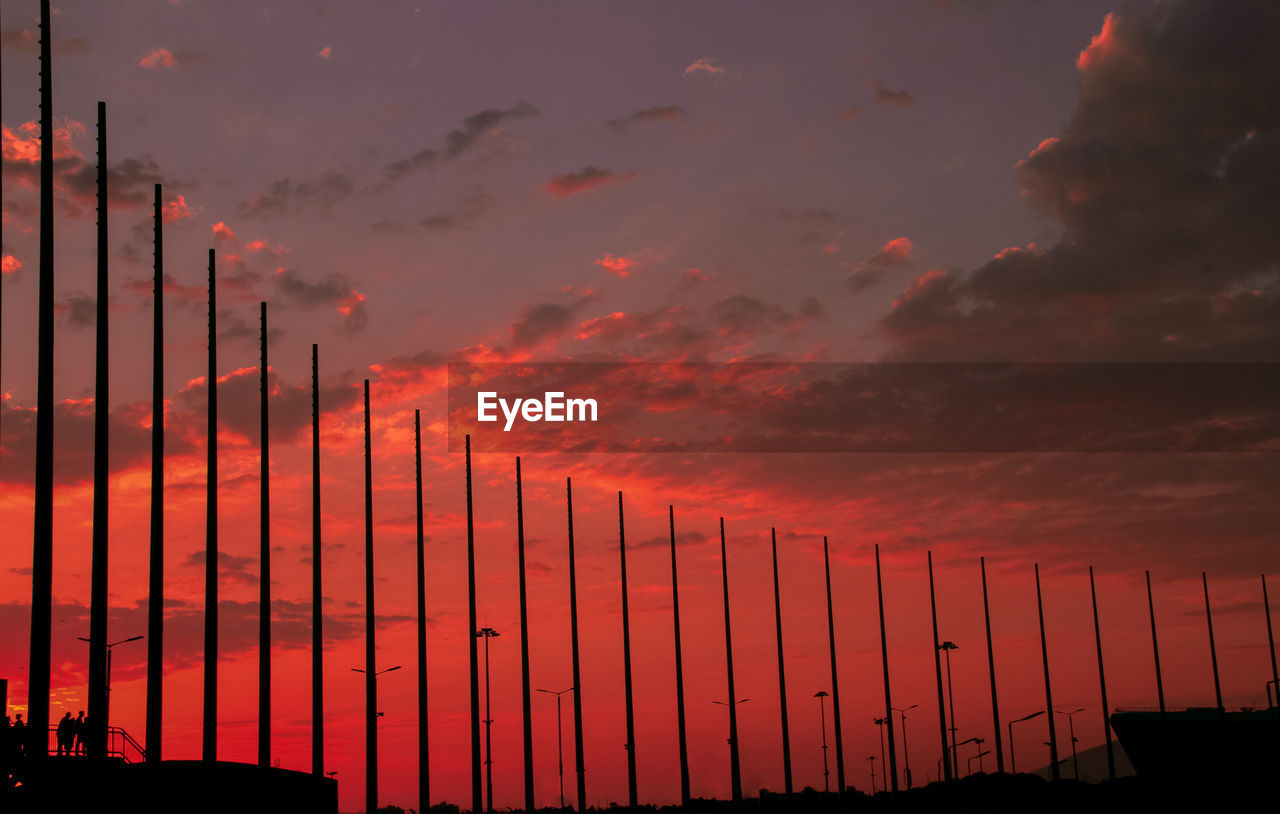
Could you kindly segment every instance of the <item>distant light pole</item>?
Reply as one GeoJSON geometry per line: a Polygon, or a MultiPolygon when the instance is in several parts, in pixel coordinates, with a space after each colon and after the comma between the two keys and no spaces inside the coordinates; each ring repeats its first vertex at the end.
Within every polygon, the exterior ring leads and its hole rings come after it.
{"type": "Polygon", "coordinates": [[[876,757],[870,754],[867,758],[871,768],[872,794],[876,794],[877,790],[876,784],[875,763],[876,757]]]}
{"type": "Polygon", "coordinates": [[[906,730],[906,713],[914,708],[918,707],[918,704],[914,704],[902,709],[894,708],[893,711],[899,712],[902,724],[903,744],[904,770],[904,777],[907,790],[912,788],[912,779],[909,761],[909,754],[906,730]]]}
{"type": "Polygon", "coordinates": [[[982,758],[986,755],[990,754],[991,750],[984,750],[973,756],[970,756],[967,760],[967,774],[972,774],[972,760],[978,759],[980,763],[980,772],[984,771],[983,770],[982,758]]]}
{"type": "MultiPolygon", "coordinates": [[[[970,743],[974,743],[981,754],[982,750],[982,747],[985,742],[985,739],[976,736],[968,739],[959,745],[964,745],[970,743]]],[[[978,757],[978,755],[970,757],[966,770],[966,776],[971,773],[971,759],[974,757],[978,757]]]]}
{"type": "Polygon", "coordinates": [[[484,627],[474,633],[475,637],[484,639],[485,682],[485,755],[486,783],[486,811],[493,812],[492,789],[491,725],[492,721],[490,707],[489,640],[500,635],[494,628],[484,627]]]}
{"type": "Polygon", "coordinates": [[[824,791],[829,793],[829,770],[825,722],[825,699],[830,695],[825,691],[820,690],[813,695],[820,700],[820,714],[822,737],[822,749],[824,772],[824,791]]]}
{"type": "MultiPolygon", "coordinates": [[[[106,706],[104,710],[104,718],[102,730],[109,731],[109,709],[111,685],[112,659],[112,651],[115,646],[126,643],[144,639],[144,636],[138,635],[113,643],[106,644],[106,706]]],[[[91,643],[90,639],[86,637],[76,637],[81,641],[91,643]]]]}
{"type": "Polygon", "coordinates": [[[1073,775],[1075,780],[1079,780],[1077,746],[1076,748],[1077,739],[1074,735],[1073,716],[1077,713],[1084,711],[1086,708],[1080,708],[1067,712],[1054,710],[1058,714],[1062,714],[1068,716],[1069,728],[1069,733],[1072,749],[1073,775]]]}
{"type": "Polygon", "coordinates": [[[1013,735],[1013,724],[1029,720],[1045,714],[1043,709],[1017,719],[1012,720],[1008,722],[1010,764],[1012,774],[1016,774],[1016,762],[1013,735]]]}
{"type": "MultiPolygon", "coordinates": [[[[365,791],[367,799],[372,800],[376,811],[377,786],[376,759],[376,720],[384,714],[370,709],[368,725],[368,729],[374,736],[372,748],[374,758],[372,767],[367,767],[367,774],[366,781],[371,787],[365,791]]],[[[380,675],[402,669],[399,664],[373,673],[369,680],[370,685],[376,686],[376,680],[380,675]]],[[[350,668],[355,672],[369,676],[366,670],[358,668],[350,668]]]]}
{"type": "Polygon", "coordinates": [[[946,658],[947,676],[947,686],[951,736],[952,744],[952,776],[958,776],[958,756],[956,752],[956,734],[957,730],[954,709],[954,698],[952,690],[952,683],[950,661],[950,651],[958,649],[958,645],[949,641],[945,641],[937,647],[944,652],[946,658]]]}
{"type": "MultiPolygon", "coordinates": [[[[885,771],[885,767],[888,765],[885,759],[885,746],[884,729],[889,719],[883,718],[875,718],[874,722],[879,729],[880,735],[882,753],[881,757],[882,777],[885,771]]],[[[884,788],[888,789],[887,777],[884,788]]]]}
{"type": "Polygon", "coordinates": [[[543,689],[536,689],[537,692],[554,695],[556,699],[557,713],[557,731],[560,809],[564,809],[564,787],[563,782],[564,776],[562,731],[563,727],[561,715],[561,695],[575,689],[572,687],[559,691],[543,689]]]}

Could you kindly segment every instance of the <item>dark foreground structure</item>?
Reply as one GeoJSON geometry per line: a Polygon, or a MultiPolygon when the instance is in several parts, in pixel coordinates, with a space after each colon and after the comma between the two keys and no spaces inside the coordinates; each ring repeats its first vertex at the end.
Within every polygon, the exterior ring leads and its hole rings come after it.
{"type": "Polygon", "coordinates": [[[307,773],[246,763],[191,761],[165,761],[157,765],[109,760],[105,764],[78,758],[50,758],[30,768],[23,788],[4,796],[5,811],[25,813],[103,810],[108,803],[113,810],[142,814],[177,812],[184,814],[255,814],[259,812],[304,812],[308,814],[337,814],[337,781],[307,773]]]}

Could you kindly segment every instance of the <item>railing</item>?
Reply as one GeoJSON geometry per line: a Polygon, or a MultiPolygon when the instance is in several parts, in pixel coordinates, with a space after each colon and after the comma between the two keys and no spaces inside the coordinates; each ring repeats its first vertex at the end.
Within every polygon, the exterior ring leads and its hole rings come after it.
{"type": "MultiPolygon", "coordinates": [[[[107,734],[107,757],[121,760],[125,763],[139,763],[145,761],[145,750],[123,727],[109,727],[107,734]]],[[[48,755],[76,759],[87,759],[87,744],[83,743],[77,746],[72,746],[69,751],[65,746],[60,754],[57,742],[57,725],[51,724],[49,730],[48,755]]]]}

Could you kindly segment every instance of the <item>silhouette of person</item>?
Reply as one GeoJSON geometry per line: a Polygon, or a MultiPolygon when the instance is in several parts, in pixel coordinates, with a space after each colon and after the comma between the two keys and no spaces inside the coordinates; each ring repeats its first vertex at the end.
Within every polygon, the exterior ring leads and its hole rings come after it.
{"type": "Polygon", "coordinates": [[[88,735],[85,716],[85,712],[81,710],[76,720],[74,721],[72,730],[73,734],[74,754],[82,756],[86,754],[85,741],[88,735]]]}
{"type": "Polygon", "coordinates": [[[19,713],[15,715],[15,720],[13,728],[13,742],[17,757],[20,759],[25,756],[27,744],[27,727],[22,714],[19,713]]]}
{"type": "Polygon", "coordinates": [[[58,724],[56,729],[57,751],[57,756],[70,755],[72,752],[74,741],[74,731],[75,723],[71,716],[70,712],[66,712],[58,724]]]}

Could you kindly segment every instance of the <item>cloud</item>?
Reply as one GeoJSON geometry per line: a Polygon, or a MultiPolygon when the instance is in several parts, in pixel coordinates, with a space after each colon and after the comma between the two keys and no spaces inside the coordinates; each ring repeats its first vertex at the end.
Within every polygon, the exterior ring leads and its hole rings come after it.
{"type": "Polygon", "coordinates": [[[827,317],[825,309],[816,298],[810,297],[803,301],[794,313],[778,305],[745,295],[736,295],[718,302],[710,308],[709,315],[720,335],[734,337],[751,337],[777,329],[795,330],[811,319],[818,319],[827,317]]]}
{"type": "Polygon", "coordinates": [[[373,232],[385,234],[405,234],[416,231],[437,232],[445,232],[467,226],[483,217],[491,209],[492,195],[485,188],[479,187],[467,196],[459,207],[453,211],[435,213],[413,221],[386,219],[376,222],[372,226],[373,232]]]}
{"type": "Polygon", "coordinates": [[[690,76],[700,73],[704,73],[714,77],[718,77],[726,73],[726,68],[718,64],[713,59],[703,57],[696,60],[684,69],[683,76],[690,76]]]}
{"type": "Polygon", "coordinates": [[[355,194],[355,184],[347,174],[334,170],[327,170],[315,179],[295,182],[287,177],[274,181],[264,193],[254,195],[238,204],[236,210],[237,214],[243,217],[250,217],[297,214],[308,211],[326,211],[355,194]]]}
{"type": "Polygon", "coordinates": [[[327,60],[331,58],[332,54],[332,46],[325,46],[319,50],[316,55],[323,59],[327,60]]]}
{"type": "Polygon", "coordinates": [[[848,122],[860,117],[865,111],[864,107],[851,105],[845,107],[841,112],[840,119],[844,122],[848,122]]]}
{"type": "Polygon", "coordinates": [[[874,91],[874,96],[876,104],[903,108],[913,106],[916,100],[912,94],[905,90],[892,90],[885,88],[879,81],[873,81],[868,84],[874,91]]]}
{"type": "Polygon", "coordinates": [[[178,62],[174,55],[168,49],[162,48],[156,48],[139,60],[138,66],[149,69],[160,68],[175,68],[178,62]]]}
{"type": "Polygon", "coordinates": [[[238,239],[232,230],[224,222],[220,221],[212,225],[212,235],[215,245],[238,245],[238,239]]]}
{"type": "Polygon", "coordinates": [[[4,255],[0,262],[0,273],[5,274],[10,274],[15,273],[22,268],[24,264],[17,258],[12,255],[4,255]]]}
{"type": "Polygon", "coordinates": [[[485,135],[495,133],[503,122],[508,120],[539,116],[539,110],[527,103],[522,101],[509,108],[501,109],[487,109],[466,117],[459,128],[449,132],[445,137],[443,149],[426,148],[386,166],[383,171],[389,181],[397,181],[417,171],[428,167],[438,162],[457,159],[472,149],[476,142],[485,135]]]}
{"type": "Polygon", "coordinates": [[[629,115],[620,119],[605,120],[605,126],[616,132],[623,132],[634,124],[665,123],[678,124],[683,121],[684,112],[683,108],[677,105],[658,106],[636,111],[629,115]]]}
{"type": "Polygon", "coordinates": [[[889,241],[877,252],[863,260],[859,265],[859,269],[881,269],[909,264],[915,246],[907,237],[900,237],[889,241]]]}
{"type": "Polygon", "coordinates": [[[64,317],[68,326],[75,330],[94,327],[96,323],[96,298],[80,293],[74,293],[55,303],[55,314],[64,317]]]}
{"type": "Polygon", "coordinates": [[[336,272],[314,281],[309,280],[296,270],[281,268],[275,275],[277,288],[287,303],[306,310],[322,307],[331,307],[343,317],[342,329],[350,334],[367,328],[368,318],[365,306],[365,295],[354,289],[345,276],[336,272]]]}
{"type": "Polygon", "coordinates": [[[589,165],[578,171],[553,175],[543,187],[544,191],[557,198],[564,198],[601,186],[616,183],[624,183],[632,180],[638,176],[638,171],[634,170],[620,174],[610,170],[599,168],[593,165],[589,165]]]}
{"type": "Polygon", "coordinates": [[[1050,360],[1273,360],[1280,345],[1280,209],[1280,89],[1280,23],[1270,2],[1232,2],[1230,14],[1209,0],[1183,0],[1155,5],[1148,16],[1109,15],[1076,61],[1081,75],[1075,107],[1060,134],[1045,139],[1015,166],[1024,201],[1062,226],[1063,238],[1057,244],[1001,253],[977,269],[936,274],[915,280],[877,327],[902,359],[967,360],[1034,358],[1050,360]]]}
{"type": "Polygon", "coordinates": [[[639,252],[623,256],[618,256],[607,253],[593,262],[615,276],[625,279],[629,277],[632,271],[649,264],[663,260],[661,254],[652,249],[645,249],[639,252]]]}

